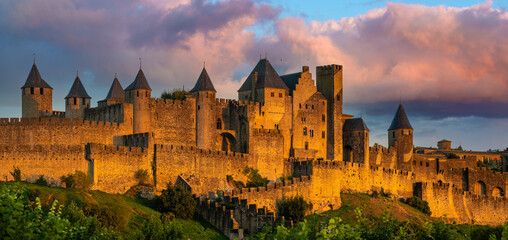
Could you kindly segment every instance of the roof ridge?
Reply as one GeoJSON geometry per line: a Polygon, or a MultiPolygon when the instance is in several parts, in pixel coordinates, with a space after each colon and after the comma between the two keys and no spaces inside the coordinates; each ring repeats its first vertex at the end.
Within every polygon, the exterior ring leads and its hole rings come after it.
{"type": "Polygon", "coordinates": [[[65,99],[77,97],[78,98],[86,98],[91,99],[91,98],[86,91],[80,80],[79,76],[76,76],[76,77],[72,86],[68,94],[65,98],[65,99]]]}
{"type": "Polygon", "coordinates": [[[203,68],[194,87],[194,88],[191,89],[190,92],[201,91],[212,91],[216,92],[216,91],[210,78],[207,72],[205,67],[203,67],[203,68]]]}

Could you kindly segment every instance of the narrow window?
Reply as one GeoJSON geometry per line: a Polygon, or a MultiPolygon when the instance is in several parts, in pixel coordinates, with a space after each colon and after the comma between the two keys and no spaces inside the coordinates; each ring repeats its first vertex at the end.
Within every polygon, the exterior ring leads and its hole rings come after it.
{"type": "Polygon", "coordinates": [[[213,106],[210,106],[210,110],[214,109],[213,108],[213,106]]]}
{"type": "Polygon", "coordinates": [[[308,142],[305,142],[305,150],[308,150],[309,148],[309,147],[308,144],[309,146],[308,142]]]}
{"type": "Polygon", "coordinates": [[[282,93],[279,93],[279,97],[281,98],[282,97],[282,93]]]}
{"type": "Polygon", "coordinates": [[[311,108],[314,109],[314,105],[311,105],[311,108]]]}
{"type": "Polygon", "coordinates": [[[135,91],[137,92],[137,97],[139,97],[139,91],[135,91]]]}
{"type": "Polygon", "coordinates": [[[395,132],[392,132],[392,136],[395,137],[395,132]]]}
{"type": "Polygon", "coordinates": [[[87,104],[85,102],[85,98],[82,98],[82,105],[83,105],[87,104]]]}
{"type": "Polygon", "coordinates": [[[325,131],[322,131],[322,137],[324,140],[325,136],[325,131]]]}
{"type": "Polygon", "coordinates": [[[275,129],[279,130],[277,129],[279,128],[278,124],[275,124],[275,129]]]}
{"type": "Polygon", "coordinates": [[[200,106],[198,104],[198,110],[200,110],[200,106]]]}
{"type": "Polygon", "coordinates": [[[206,98],[208,98],[208,91],[206,94],[206,98]]]}
{"type": "Polygon", "coordinates": [[[34,88],[32,86],[30,89],[30,94],[34,94],[34,88]]]}
{"type": "Polygon", "coordinates": [[[310,137],[313,137],[314,135],[313,130],[308,131],[310,132],[310,137]]]}
{"type": "Polygon", "coordinates": [[[426,167],[429,167],[429,162],[426,162],[426,167]]]}
{"type": "Polygon", "coordinates": [[[306,103],[305,105],[305,109],[308,109],[308,105],[306,103]]]}
{"type": "Polygon", "coordinates": [[[322,116],[322,122],[325,122],[326,121],[326,117],[324,113],[322,116]]]}
{"type": "Polygon", "coordinates": [[[217,129],[222,129],[222,122],[220,118],[217,120],[217,129]]]}
{"type": "Polygon", "coordinates": [[[340,95],[337,95],[337,100],[340,101],[340,95]]]}
{"type": "Polygon", "coordinates": [[[74,105],[77,105],[77,98],[73,98],[74,102],[74,105]]]}
{"type": "Polygon", "coordinates": [[[303,135],[306,136],[307,134],[307,129],[305,126],[303,129],[303,135]]]}
{"type": "Polygon", "coordinates": [[[271,97],[274,97],[274,92],[271,92],[271,97]]]}
{"type": "Polygon", "coordinates": [[[148,92],[145,92],[145,97],[148,97],[148,92]]]}
{"type": "Polygon", "coordinates": [[[43,95],[44,93],[43,88],[40,88],[40,95],[43,95]]]}
{"type": "Polygon", "coordinates": [[[299,105],[300,110],[302,107],[301,102],[299,105]]]}

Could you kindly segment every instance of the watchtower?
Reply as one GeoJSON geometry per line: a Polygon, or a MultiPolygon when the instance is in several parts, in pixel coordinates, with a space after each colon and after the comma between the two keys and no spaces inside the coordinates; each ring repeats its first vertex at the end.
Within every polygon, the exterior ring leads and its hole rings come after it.
{"type": "Polygon", "coordinates": [[[150,132],[150,123],[151,125],[150,116],[150,107],[151,89],[142,70],[140,65],[140,68],[135,79],[125,90],[126,96],[125,95],[126,102],[133,104],[133,132],[134,134],[146,132],[150,132]]]}
{"type": "Polygon", "coordinates": [[[388,130],[388,138],[390,147],[396,147],[397,155],[397,160],[398,168],[401,169],[412,159],[413,149],[413,129],[408,119],[402,104],[399,104],[399,106],[388,130]]]}
{"type": "Polygon", "coordinates": [[[203,67],[202,71],[194,87],[189,91],[196,99],[196,143],[199,148],[204,149],[216,149],[215,143],[217,140],[216,131],[217,133],[216,126],[217,121],[215,112],[216,108],[215,104],[216,100],[216,91],[205,68],[203,67]]]}
{"type": "Polygon", "coordinates": [[[327,154],[327,159],[336,160],[342,159],[342,139],[343,141],[342,132],[343,127],[342,120],[343,92],[343,75],[342,73],[343,69],[342,65],[337,65],[333,64],[333,65],[320,66],[316,67],[317,90],[323,94],[327,100],[327,154]]]}
{"type": "Polygon", "coordinates": [[[25,84],[21,87],[22,93],[22,117],[25,118],[35,117],[48,116],[52,115],[52,87],[41,78],[40,74],[34,60],[33,65],[27,78],[25,84]]]}
{"type": "Polygon", "coordinates": [[[85,109],[90,108],[91,97],[87,93],[85,89],[80,80],[79,76],[77,75],[71,88],[68,94],[65,98],[66,105],[65,114],[65,118],[84,118],[85,114],[85,109]]]}

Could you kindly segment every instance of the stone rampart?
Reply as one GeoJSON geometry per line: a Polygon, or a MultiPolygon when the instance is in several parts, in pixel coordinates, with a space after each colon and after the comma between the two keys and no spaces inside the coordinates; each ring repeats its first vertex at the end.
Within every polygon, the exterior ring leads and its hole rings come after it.
{"type": "Polygon", "coordinates": [[[151,113],[151,126],[150,128],[153,133],[154,143],[167,145],[172,144],[176,145],[195,146],[196,144],[196,99],[189,96],[184,100],[156,99],[151,99],[150,105],[151,113]]]}
{"type": "Polygon", "coordinates": [[[10,173],[14,167],[18,167],[21,172],[23,180],[33,181],[43,174],[52,185],[61,186],[60,177],[69,173],[73,173],[77,170],[88,172],[89,163],[85,158],[85,150],[84,145],[0,145],[0,176],[2,180],[13,180],[10,173]]]}
{"type": "Polygon", "coordinates": [[[23,145],[84,145],[91,142],[106,144],[113,144],[113,136],[116,135],[132,134],[132,127],[122,123],[98,122],[80,119],[58,118],[14,118],[8,119],[3,117],[0,121],[0,145],[12,145],[10,146],[23,145]]]}
{"type": "Polygon", "coordinates": [[[164,145],[156,144],[154,150],[154,164],[156,168],[155,179],[157,189],[164,189],[168,182],[174,183],[180,174],[194,175],[200,179],[200,186],[192,185],[194,193],[205,193],[219,189],[227,189],[227,176],[230,175],[236,180],[245,181],[245,177],[242,173],[243,169],[247,166],[250,156],[246,154],[230,152],[205,150],[190,146],[186,146],[164,145]]]}
{"type": "Polygon", "coordinates": [[[422,183],[422,199],[428,202],[432,213],[432,217],[445,217],[458,223],[473,224],[478,224],[499,225],[504,223],[508,217],[508,202],[506,197],[481,196],[475,194],[470,191],[463,191],[461,187],[445,183],[422,183]]]}
{"type": "Polygon", "coordinates": [[[134,174],[139,170],[147,170],[150,176],[152,176],[152,156],[147,149],[136,147],[124,147],[91,143],[86,145],[86,157],[90,162],[91,166],[89,171],[92,175],[94,179],[94,189],[96,189],[112,193],[124,193],[131,187],[138,184],[134,174]]]}

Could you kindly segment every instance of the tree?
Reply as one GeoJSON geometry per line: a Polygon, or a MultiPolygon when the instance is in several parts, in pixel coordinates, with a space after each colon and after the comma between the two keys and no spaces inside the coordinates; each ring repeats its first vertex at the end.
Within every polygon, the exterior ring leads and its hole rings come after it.
{"type": "Polygon", "coordinates": [[[141,185],[149,185],[150,183],[150,177],[148,171],[149,170],[144,169],[140,169],[135,172],[135,177],[138,181],[138,184],[141,185]]]}
{"type": "Polygon", "coordinates": [[[247,181],[246,187],[255,187],[266,186],[269,182],[269,180],[265,177],[263,177],[260,175],[258,170],[253,168],[247,167],[245,167],[244,171],[243,169],[243,174],[247,176],[248,180],[247,181]]]}
{"type": "Polygon", "coordinates": [[[424,201],[418,197],[412,196],[414,197],[410,197],[405,200],[405,203],[421,211],[421,212],[430,216],[431,215],[431,211],[429,205],[427,201],[424,201]]]}
{"type": "Polygon", "coordinates": [[[21,172],[19,168],[19,167],[14,166],[13,169],[12,173],[11,171],[10,173],[14,180],[15,181],[21,181],[21,172]]]}
{"type": "Polygon", "coordinates": [[[305,199],[301,196],[298,195],[291,197],[278,201],[276,205],[277,211],[278,216],[283,216],[287,220],[291,220],[295,222],[299,222],[302,221],[307,211],[312,208],[312,204],[305,201],[305,199]]]}
{"type": "Polygon", "coordinates": [[[156,207],[160,212],[167,213],[172,213],[175,217],[183,219],[189,219],[193,217],[195,210],[196,206],[196,202],[190,193],[179,186],[174,187],[171,183],[167,183],[167,188],[162,191],[161,195],[157,197],[156,202],[156,207]]]}
{"type": "Polygon", "coordinates": [[[180,100],[184,99],[185,95],[189,95],[189,92],[184,90],[178,89],[173,89],[172,91],[164,90],[162,94],[161,93],[161,98],[165,99],[180,100]]]}

